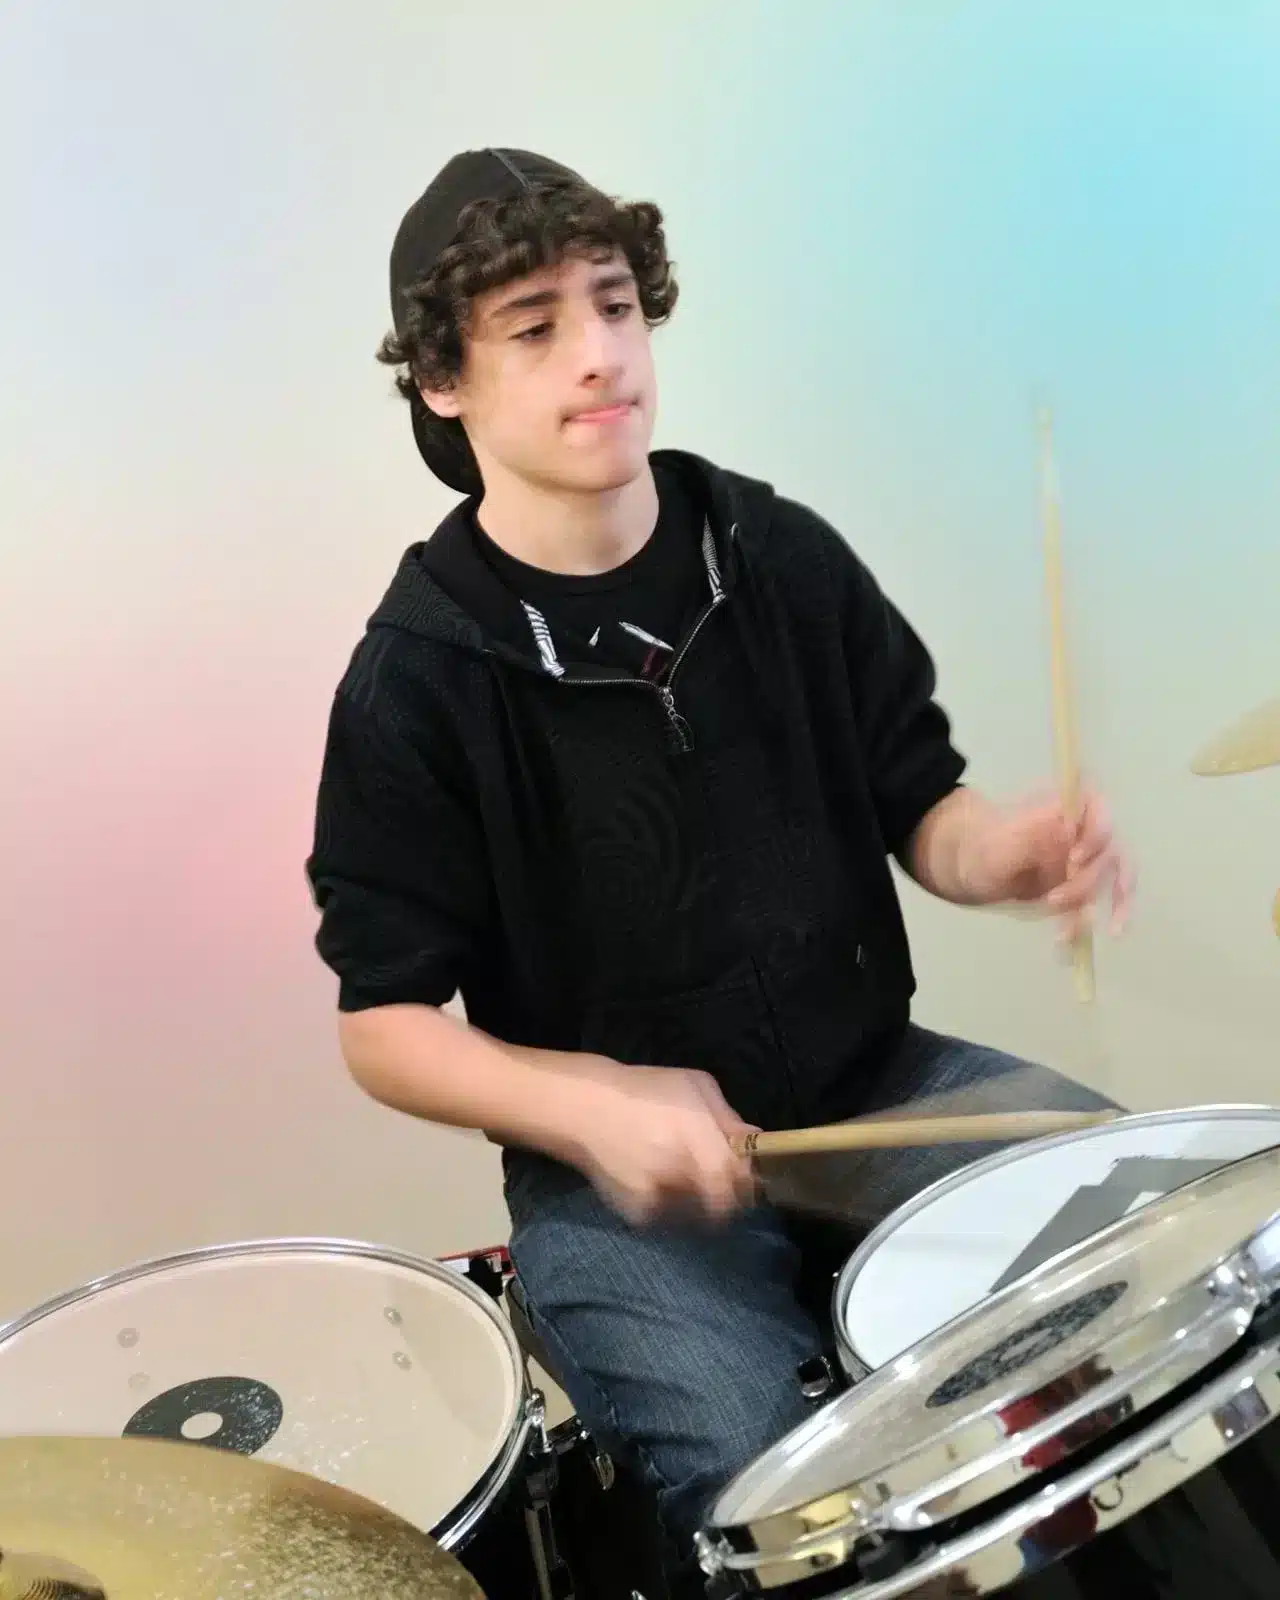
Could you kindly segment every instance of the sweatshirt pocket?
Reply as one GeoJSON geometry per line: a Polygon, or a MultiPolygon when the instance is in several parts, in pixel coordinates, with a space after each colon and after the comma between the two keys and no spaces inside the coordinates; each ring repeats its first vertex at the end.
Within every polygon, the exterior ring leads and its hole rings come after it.
{"type": "Polygon", "coordinates": [[[768,1129],[791,1126],[796,1104],[791,1065],[754,964],[742,963],[709,985],[642,996],[604,999],[589,1005],[584,1016],[580,1047],[626,1064],[699,1070],[714,1076],[729,1104],[744,1120],[768,1129]]]}

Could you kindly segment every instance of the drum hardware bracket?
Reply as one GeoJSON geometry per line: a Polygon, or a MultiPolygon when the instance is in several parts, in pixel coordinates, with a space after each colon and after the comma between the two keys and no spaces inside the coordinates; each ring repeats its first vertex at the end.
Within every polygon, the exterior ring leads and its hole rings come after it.
{"type": "Polygon", "coordinates": [[[862,1581],[870,1582],[885,1581],[898,1575],[908,1564],[908,1553],[901,1540],[888,1538],[879,1533],[872,1533],[854,1553],[853,1563],[862,1581]]]}
{"type": "Polygon", "coordinates": [[[744,1588],[740,1581],[741,1575],[718,1570],[714,1575],[707,1577],[704,1587],[705,1600],[743,1600],[744,1588]]]}
{"type": "Polygon", "coordinates": [[[539,1589],[539,1600],[574,1600],[574,1586],[571,1570],[560,1555],[556,1545],[549,1500],[539,1495],[532,1482],[528,1489],[528,1502],[525,1509],[525,1516],[539,1589]]]}
{"type": "Polygon", "coordinates": [[[530,1468],[523,1486],[525,1519],[537,1577],[540,1600],[573,1600],[574,1588],[571,1570],[558,1551],[551,1511],[552,1499],[559,1480],[559,1454],[553,1437],[546,1427],[545,1400],[540,1391],[534,1390],[529,1396],[528,1415],[532,1442],[530,1468]]]}
{"type": "Polygon", "coordinates": [[[555,1528],[550,1509],[557,1484],[560,1480],[560,1457],[547,1428],[547,1409],[541,1394],[535,1388],[530,1396],[531,1462],[523,1487],[525,1502],[525,1518],[538,1584],[539,1600],[573,1600],[573,1574],[555,1545],[555,1528]]]}
{"type": "Polygon", "coordinates": [[[1249,1328],[1249,1339],[1261,1345],[1280,1333],[1280,1293],[1277,1293],[1255,1313],[1249,1328]]]}
{"type": "Polygon", "coordinates": [[[1123,1474],[1118,1474],[1107,1483],[1102,1484],[1089,1493],[1089,1502],[1098,1512],[1113,1513],[1118,1510],[1124,1502],[1125,1494],[1123,1482],[1123,1474]]]}
{"type": "Polygon", "coordinates": [[[499,1270],[483,1259],[474,1263],[465,1275],[478,1287],[492,1299],[500,1302],[502,1297],[503,1279],[499,1270]]]}
{"type": "Polygon", "coordinates": [[[715,1541],[700,1531],[695,1537],[695,1556],[704,1577],[703,1590],[706,1600],[742,1600],[758,1587],[749,1577],[726,1566],[723,1552],[715,1541]]]}
{"type": "Polygon", "coordinates": [[[575,1600],[576,1591],[572,1569],[558,1549],[552,1512],[553,1499],[560,1480],[560,1457],[578,1446],[586,1446],[594,1473],[603,1492],[613,1488],[616,1477],[613,1458],[598,1448],[577,1417],[554,1429],[547,1428],[544,1396],[537,1390],[531,1391],[528,1407],[530,1431],[530,1468],[523,1485],[525,1519],[538,1583],[538,1600],[575,1600]]]}

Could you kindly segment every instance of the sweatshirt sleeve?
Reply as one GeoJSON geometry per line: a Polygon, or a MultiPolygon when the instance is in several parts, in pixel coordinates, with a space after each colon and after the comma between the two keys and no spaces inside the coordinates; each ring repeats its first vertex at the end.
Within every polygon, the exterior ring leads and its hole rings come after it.
{"type": "Polygon", "coordinates": [[[828,564],[836,587],[856,720],[879,824],[889,853],[898,856],[927,812],[960,785],[967,763],[952,743],[949,717],[936,700],[937,673],[926,646],[842,537],[824,524],[828,564]]]}
{"type": "Polygon", "coordinates": [[[339,1009],[350,1012],[395,1003],[444,1004],[453,997],[482,940],[491,913],[490,881],[483,835],[473,811],[432,762],[426,738],[415,738],[389,707],[344,685],[336,695],[331,712],[316,809],[315,840],[306,871],[321,918],[316,945],[323,960],[339,977],[339,1009]]]}

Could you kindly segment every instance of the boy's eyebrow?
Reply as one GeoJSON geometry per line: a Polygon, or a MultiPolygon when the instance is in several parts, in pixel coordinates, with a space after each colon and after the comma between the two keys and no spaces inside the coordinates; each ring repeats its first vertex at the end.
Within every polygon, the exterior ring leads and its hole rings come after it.
{"type": "Polygon", "coordinates": [[[591,289],[594,294],[612,291],[617,289],[632,287],[635,281],[632,273],[628,270],[615,270],[601,275],[592,280],[591,289]]]}
{"type": "Polygon", "coordinates": [[[559,291],[554,288],[532,292],[512,299],[495,308],[490,315],[493,320],[504,319],[519,312],[551,305],[557,302],[561,297],[559,291]]]}
{"type": "MultiPolygon", "coordinates": [[[[512,298],[493,310],[490,315],[493,320],[505,319],[520,312],[547,307],[555,304],[563,297],[557,288],[548,288],[512,298]]],[[[634,279],[629,270],[615,270],[595,277],[591,283],[591,293],[598,294],[632,286],[634,279]]]]}

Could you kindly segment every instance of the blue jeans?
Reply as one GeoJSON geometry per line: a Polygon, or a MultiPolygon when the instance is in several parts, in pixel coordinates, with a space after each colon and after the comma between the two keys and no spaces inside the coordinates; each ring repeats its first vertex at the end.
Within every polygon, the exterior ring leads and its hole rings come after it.
{"type": "MultiPolygon", "coordinates": [[[[805,1233],[772,1198],[788,1204],[788,1170],[765,1176],[766,1201],[720,1227],[688,1225],[629,1227],[583,1179],[532,1155],[513,1161],[506,1188],[513,1221],[512,1258],[535,1326],[583,1423],[611,1449],[624,1451],[657,1492],[661,1517],[687,1571],[692,1538],[721,1487],[810,1413],[797,1381],[796,1367],[830,1345],[825,1303],[807,1304],[799,1289],[809,1267],[827,1291],[840,1258],[807,1261],[805,1233]]],[[[894,1050],[869,1109],[983,1085],[997,1108],[1096,1109],[1110,1104],[1074,1081],[993,1050],[912,1027],[894,1050]]],[[[937,1179],[991,1151],[994,1146],[953,1145],[847,1155],[815,1171],[827,1158],[810,1156],[788,1168],[833,1197],[838,1188],[848,1215],[864,1229],[937,1179]]]]}

